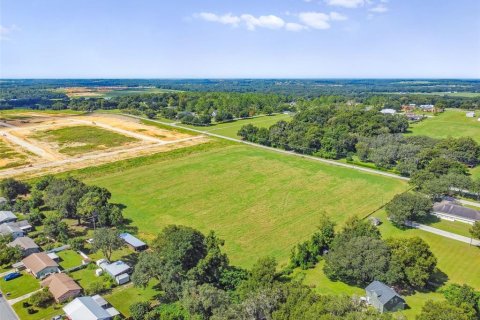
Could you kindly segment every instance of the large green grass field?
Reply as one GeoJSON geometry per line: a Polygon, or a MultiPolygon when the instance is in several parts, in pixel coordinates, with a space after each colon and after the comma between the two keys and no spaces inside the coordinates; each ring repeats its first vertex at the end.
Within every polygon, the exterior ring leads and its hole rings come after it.
{"type": "Polygon", "coordinates": [[[473,118],[466,118],[466,111],[460,110],[449,109],[432,118],[428,118],[418,123],[411,125],[410,130],[412,135],[426,135],[435,138],[457,137],[470,136],[478,142],[480,142],[480,121],[477,120],[480,115],[477,111],[477,116],[473,118]]]}
{"type": "Polygon", "coordinates": [[[136,141],[136,139],[106,130],[91,126],[74,126],[72,127],[67,127],[54,130],[45,131],[37,133],[33,137],[51,142],[58,143],[60,148],[59,152],[69,155],[75,155],[119,146],[136,141]]]}
{"type": "Polygon", "coordinates": [[[127,205],[125,214],[139,230],[139,235],[151,240],[165,226],[171,224],[181,224],[194,227],[204,232],[214,229],[226,242],[225,248],[233,263],[244,266],[251,266],[257,258],[268,255],[276,257],[281,262],[286,262],[292,246],[309,236],[315,230],[320,214],[325,213],[340,223],[353,214],[366,215],[394,195],[405,190],[406,184],[399,180],[332,166],[313,161],[241,145],[215,141],[205,145],[189,148],[189,153],[178,151],[171,156],[165,155],[149,163],[126,166],[118,165],[82,170],[87,182],[108,188],[113,193],[113,201],[127,205]]]}
{"type": "Polygon", "coordinates": [[[241,127],[248,124],[252,124],[258,127],[262,127],[267,128],[281,120],[288,121],[292,120],[292,116],[287,114],[277,114],[269,116],[266,115],[248,119],[237,120],[235,121],[216,124],[215,123],[211,126],[205,127],[192,126],[186,125],[179,125],[185,127],[212,133],[233,138],[240,138],[237,134],[241,127]]]}

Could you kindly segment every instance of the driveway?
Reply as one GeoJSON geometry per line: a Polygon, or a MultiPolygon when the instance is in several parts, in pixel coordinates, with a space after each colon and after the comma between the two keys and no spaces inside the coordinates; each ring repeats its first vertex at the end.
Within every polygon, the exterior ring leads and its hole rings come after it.
{"type": "Polygon", "coordinates": [[[480,246],[480,241],[467,237],[435,228],[425,225],[414,222],[406,222],[405,225],[412,227],[442,236],[448,238],[466,243],[472,245],[476,246],[480,246]]]}
{"type": "Polygon", "coordinates": [[[1,320],[17,320],[19,319],[3,295],[3,293],[1,298],[0,296],[0,316],[1,320]]]}

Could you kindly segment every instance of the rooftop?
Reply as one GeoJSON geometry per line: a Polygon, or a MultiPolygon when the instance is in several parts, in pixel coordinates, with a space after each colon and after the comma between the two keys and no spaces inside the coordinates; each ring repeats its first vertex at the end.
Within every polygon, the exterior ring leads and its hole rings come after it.
{"type": "Polygon", "coordinates": [[[0,211],[0,224],[6,222],[17,219],[16,215],[11,211],[0,211]]]}
{"type": "Polygon", "coordinates": [[[7,235],[17,232],[19,232],[23,233],[23,232],[20,228],[15,225],[10,223],[5,223],[7,224],[1,224],[0,227],[0,234],[7,235]]]}
{"type": "Polygon", "coordinates": [[[8,244],[11,247],[19,246],[23,249],[25,250],[32,249],[38,249],[39,247],[31,238],[27,237],[18,237],[13,241],[8,244]]]}
{"type": "Polygon", "coordinates": [[[82,290],[82,288],[71,278],[67,275],[63,273],[58,273],[51,275],[41,282],[43,287],[48,287],[50,292],[51,292],[55,299],[57,299],[61,297],[68,292],[73,291],[82,290]]]}
{"type": "Polygon", "coordinates": [[[480,211],[466,207],[460,206],[447,201],[443,201],[438,203],[435,203],[433,207],[433,211],[439,213],[447,214],[459,217],[476,221],[480,221],[480,211]]]}
{"type": "Polygon", "coordinates": [[[30,255],[22,260],[26,268],[30,269],[35,274],[44,269],[48,267],[58,267],[58,264],[49,257],[46,253],[42,252],[38,253],[34,253],[30,255]]]}
{"type": "Polygon", "coordinates": [[[88,296],[80,297],[75,299],[71,302],[62,308],[65,312],[69,319],[74,320],[99,320],[108,319],[112,316],[96,302],[92,297],[88,296]]]}
{"type": "Polygon", "coordinates": [[[396,296],[400,296],[396,293],[397,292],[385,284],[379,281],[373,281],[372,283],[367,286],[365,290],[368,292],[373,292],[377,296],[379,301],[383,304],[385,304],[389,301],[396,296]]]}
{"type": "Polygon", "coordinates": [[[122,261],[117,261],[110,264],[102,264],[102,266],[100,267],[104,268],[104,270],[114,277],[120,275],[120,274],[128,272],[130,268],[127,264],[122,261]]]}
{"type": "Polygon", "coordinates": [[[134,247],[141,247],[146,245],[147,244],[132,235],[128,233],[122,233],[118,236],[121,238],[127,243],[134,247]]]}

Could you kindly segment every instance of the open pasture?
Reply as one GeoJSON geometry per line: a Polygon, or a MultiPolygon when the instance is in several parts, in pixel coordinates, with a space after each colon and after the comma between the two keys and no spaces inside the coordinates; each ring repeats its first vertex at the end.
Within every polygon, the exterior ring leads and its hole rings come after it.
{"type": "Polygon", "coordinates": [[[113,201],[127,205],[124,215],[132,221],[142,237],[152,239],[165,225],[180,224],[191,226],[205,232],[213,230],[226,241],[225,248],[233,263],[249,267],[261,256],[275,256],[282,264],[287,261],[292,246],[308,237],[315,230],[320,214],[327,214],[340,223],[353,214],[364,215],[379,207],[382,203],[405,189],[405,183],[399,180],[332,166],[296,157],[290,157],[273,152],[241,145],[212,142],[208,150],[200,146],[190,148],[198,148],[202,152],[193,152],[187,155],[178,152],[178,157],[167,157],[151,163],[114,170],[107,165],[103,174],[102,167],[86,169],[84,173],[87,182],[108,188],[113,193],[113,201]]]}
{"type": "Polygon", "coordinates": [[[423,135],[435,138],[440,138],[455,137],[455,138],[468,136],[473,138],[478,142],[480,142],[480,121],[476,120],[480,117],[479,111],[475,118],[466,118],[466,110],[447,109],[446,111],[431,118],[427,118],[420,122],[411,125],[410,130],[412,135],[423,135]]]}

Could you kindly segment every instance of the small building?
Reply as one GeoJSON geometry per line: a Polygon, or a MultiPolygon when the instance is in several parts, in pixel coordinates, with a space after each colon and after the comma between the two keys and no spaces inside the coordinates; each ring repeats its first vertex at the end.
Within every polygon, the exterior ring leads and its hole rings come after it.
{"type": "Polygon", "coordinates": [[[6,236],[11,235],[13,239],[15,239],[19,237],[23,237],[24,236],[24,232],[18,227],[10,223],[5,223],[0,225],[0,235],[6,236]]]}
{"type": "Polygon", "coordinates": [[[12,264],[12,268],[13,268],[18,272],[26,269],[26,268],[23,262],[22,261],[12,264]]]}
{"type": "Polygon", "coordinates": [[[416,108],[416,104],[410,104],[406,105],[402,105],[401,110],[405,112],[411,112],[415,110],[416,108]]]}
{"type": "Polygon", "coordinates": [[[52,294],[54,298],[57,303],[62,303],[67,300],[76,297],[81,293],[82,289],[73,279],[64,273],[56,273],[49,276],[41,282],[41,287],[47,287],[52,294]]]}
{"type": "Polygon", "coordinates": [[[388,109],[382,109],[380,112],[383,114],[387,114],[394,115],[398,112],[394,109],[392,109],[386,108],[388,109]]]}
{"type": "Polygon", "coordinates": [[[118,236],[126,242],[129,247],[136,251],[142,251],[146,249],[147,249],[147,247],[146,243],[145,243],[132,235],[128,233],[122,233],[118,236]]]}
{"type": "Polygon", "coordinates": [[[0,205],[6,204],[8,201],[5,197],[0,197],[0,205]]]}
{"type": "Polygon", "coordinates": [[[474,118],[475,116],[475,112],[471,111],[472,112],[467,112],[466,115],[467,118],[474,118]]]}
{"type": "Polygon", "coordinates": [[[421,111],[426,112],[436,112],[436,109],[434,105],[430,104],[425,104],[427,105],[420,105],[419,108],[421,111]]]}
{"type": "Polygon", "coordinates": [[[130,276],[126,272],[115,277],[115,280],[118,285],[121,285],[126,283],[130,281],[130,276]]]}
{"type": "Polygon", "coordinates": [[[89,296],[75,298],[72,302],[63,307],[64,312],[69,320],[110,320],[117,315],[119,315],[119,313],[115,308],[111,307],[107,304],[103,306],[100,305],[99,298],[95,299],[89,296]]]}
{"type": "Polygon", "coordinates": [[[39,252],[39,247],[31,238],[27,237],[18,237],[13,241],[8,244],[8,246],[13,247],[17,246],[21,248],[23,256],[26,257],[33,253],[35,253],[39,252]]]}
{"type": "Polygon", "coordinates": [[[51,274],[55,273],[60,272],[58,264],[54,261],[44,252],[34,253],[23,259],[22,261],[28,271],[32,273],[36,278],[42,279],[51,274]]]}
{"type": "Polygon", "coordinates": [[[9,222],[13,222],[17,221],[17,218],[15,214],[14,215],[12,211],[0,211],[0,224],[9,223],[9,222]]]}
{"type": "Polygon", "coordinates": [[[122,261],[117,261],[109,264],[105,262],[105,263],[100,264],[100,267],[114,279],[118,283],[116,284],[122,284],[129,281],[129,276],[128,279],[124,276],[122,275],[126,274],[128,277],[128,275],[132,270],[129,265],[128,265],[122,261]],[[122,283],[120,283],[120,281],[125,281],[122,283]]]}
{"type": "Polygon", "coordinates": [[[22,221],[12,222],[8,224],[13,225],[21,229],[25,234],[33,230],[33,228],[31,224],[26,220],[20,220],[22,221]]]}
{"type": "Polygon", "coordinates": [[[422,117],[424,116],[416,114],[412,113],[408,113],[404,116],[406,116],[408,120],[413,121],[418,121],[424,118],[422,117]]]}
{"type": "Polygon", "coordinates": [[[372,224],[372,225],[377,226],[379,226],[381,224],[381,220],[380,219],[375,217],[371,217],[370,220],[372,224]]]}
{"type": "Polygon", "coordinates": [[[434,204],[433,209],[433,214],[439,218],[451,221],[457,221],[465,223],[471,224],[473,225],[476,221],[480,221],[480,211],[470,208],[461,206],[448,201],[443,201],[434,204]]]}
{"type": "Polygon", "coordinates": [[[405,309],[405,300],[394,290],[385,284],[379,281],[374,281],[369,285],[365,288],[367,299],[367,303],[371,305],[381,312],[381,313],[386,312],[396,311],[405,309]]]}

